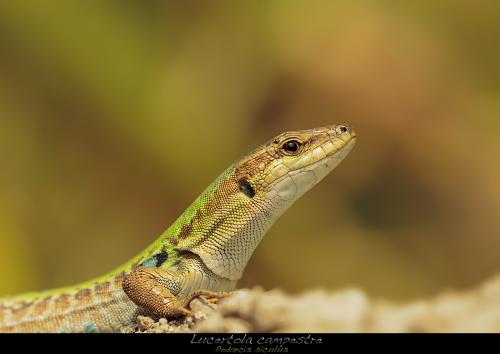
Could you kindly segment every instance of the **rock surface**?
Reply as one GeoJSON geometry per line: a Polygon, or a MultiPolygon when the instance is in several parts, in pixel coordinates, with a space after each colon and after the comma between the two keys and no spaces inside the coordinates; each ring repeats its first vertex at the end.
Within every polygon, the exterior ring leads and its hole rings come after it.
{"type": "Polygon", "coordinates": [[[232,296],[222,300],[217,306],[199,298],[193,300],[190,306],[195,315],[168,321],[164,318],[156,319],[145,316],[139,316],[135,325],[123,328],[121,332],[159,333],[178,332],[500,332],[500,275],[473,290],[459,293],[450,292],[428,299],[399,304],[370,298],[365,292],[357,289],[348,289],[331,292],[323,290],[314,290],[295,296],[289,295],[280,290],[265,291],[259,288],[239,290],[232,296]]]}

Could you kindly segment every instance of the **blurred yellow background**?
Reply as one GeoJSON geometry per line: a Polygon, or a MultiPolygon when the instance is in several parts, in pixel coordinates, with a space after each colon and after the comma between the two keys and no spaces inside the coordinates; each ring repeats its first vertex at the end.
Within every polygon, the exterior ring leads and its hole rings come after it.
{"type": "Polygon", "coordinates": [[[181,1],[45,1],[1,1],[0,10],[0,295],[72,284],[102,274],[132,257],[157,237],[215,177],[240,156],[282,131],[346,122],[354,126],[359,136],[357,147],[337,169],[280,218],[257,249],[239,285],[279,287],[291,292],[320,287],[331,289],[352,285],[364,288],[372,295],[398,300],[430,295],[449,288],[462,289],[476,284],[500,270],[500,1],[181,1]]]}

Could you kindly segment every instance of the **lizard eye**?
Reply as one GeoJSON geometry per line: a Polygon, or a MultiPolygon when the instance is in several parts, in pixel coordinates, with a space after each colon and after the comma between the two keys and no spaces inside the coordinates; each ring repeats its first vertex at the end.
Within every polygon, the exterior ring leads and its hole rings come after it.
{"type": "Polygon", "coordinates": [[[282,145],[282,149],[286,154],[293,155],[297,154],[299,151],[301,144],[299,141],[295,140],[289,140],[282,145]]]}

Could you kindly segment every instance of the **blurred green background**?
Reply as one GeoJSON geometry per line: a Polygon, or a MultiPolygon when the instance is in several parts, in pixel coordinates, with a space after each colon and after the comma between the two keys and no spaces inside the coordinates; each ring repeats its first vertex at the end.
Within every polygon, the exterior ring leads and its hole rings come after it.
{"type": "Polygon", "coordinates": [[[291,292],[320,287],[331,289],[352,285],[364,288],[371,294],[397,300],[426,296],[449,288],[462,289],[475,285],[500,270],[500,1],[183,1],[54,0],[48,1],[0,1],[0,295],[72,284],[101,274],[129,259],[157,237],[219,173],[240,156],[282,131],[345,122],[354,125],[359,137],[357,147],[335,172],[307,194],[276,223],[253,255],[240,286],[281,287],[291,292]]]}

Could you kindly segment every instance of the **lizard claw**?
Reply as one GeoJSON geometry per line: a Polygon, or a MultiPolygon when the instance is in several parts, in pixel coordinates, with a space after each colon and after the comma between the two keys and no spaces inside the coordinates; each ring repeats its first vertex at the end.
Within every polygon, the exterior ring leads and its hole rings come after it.
{"type": "Polygon", "coordinates": [[[210,298],[206,299],[207,303],[214,304],[216,304],[222,299],[218,297],[212,297],[214,298],[210,298]]]}

